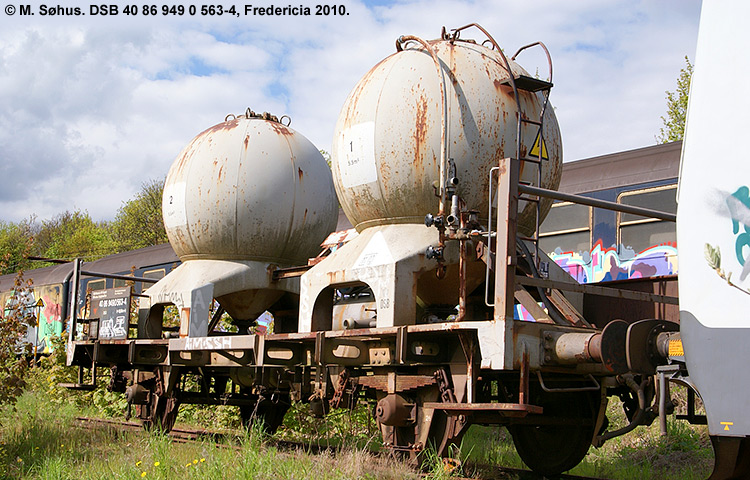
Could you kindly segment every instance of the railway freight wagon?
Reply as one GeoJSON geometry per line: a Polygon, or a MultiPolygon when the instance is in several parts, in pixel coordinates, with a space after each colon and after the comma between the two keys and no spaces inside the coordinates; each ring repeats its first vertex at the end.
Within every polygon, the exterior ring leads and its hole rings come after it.
{"type": "MultiPolygon", "coordinates": [[[[556,201],[540,228],[540,247],[561,267],[580,283],[631,280],[627,283],[634,287],[645,277],[661,276],[660,285],[675,289],[677,268],[676,235],[673,223],[655,219],[628,220],[627,215],[618,216],[616,212],[568,202],[556,201]],[[632,225],[638,230],[632,234],[626,230],[632,225]]],[[[677,187],[681,141],[564,163],[559,189],[562,192],[627,204],[633,204],[675,212],[674,195],[677,187]]],[[[68,297],[71,288],[72,262],[26,271],[23,278],[32,281],[32,288],[24,302],[27,312],[41,318],[39,330],[30,329],[27,340],[31,345],[36,345],[39,353],[48,353],[51,335],[61,335],[71,306],[68,297]]],[[[104,274],[131,275],[153,281],[160,279],[181,263],[169,243],[114,255],[80,265],[83,270],[104,274]]],[[[87,310],[87,293],[126,286],[133,280],[95,276],[83,276],[80,281],[77,305],[78,314],[83,318],[91,316],[87,310]]],[[[324,242],[322,252],[314,261],[341,246],[357,234],[340,209],[336,232],[324,242]]],[[[0,276],[0,302],[9,310],[16,274],[0,276]]],[[[534,321],[533,316],[520,305],[516,305],[516,319],[534,321]]],[[[143,283],[135,282],[131,293],[137,297],[144,288],[143,283]]],[[[654,285],[654,279],[642,281],[640,285],[654,285]]]]}
{"type": "MultiPolygon", "coordinates": [[[[715,313],[693,309],[685,331],[673,320],[679,298],[644,279],[623,278],[620,285],[587,284],[595,275],[573,277],[545,254],[543,243],[554,231],[539,229],[554,200],[614,211],[620,220],[613,245],[643,225],[675,221],[675,214],[630,204],[558,192],[563,149],[550,99],[552,62],[546,81],[531,76],[518,64],[529,46],[508,57],[484,28],[471,25],[443,32],[434,41],[406,35],[396,41],[396,52],[368,71],[347,98],[334,131],[332,177],[317,149],[277,117],[248,111],[203,131],[178,155],[166,180],[163,203],[166,232],[182,264],[142,294],[136,338],[74,337],[80,319],[73,310],[67,361],[83,370],[99,365],[113,367],[113,387],[123,392],[145,425],[171,429],[181,403],[237,405],[246,421],[260,421],[270,432],[279,426],[291,401],[310,402],[319,415],[359,398],[373,403],[385,447],[414,458],[430,447],[444,456],[473,423],[507,426],[522,460],[537,472],[553,475],[574,467],[591,447],[666,415],[667,379],[688,384],[706,400],[709,428],[718,454],[714,478],[746,478],[740,458],[747,454],[745,410],[730,400],[730,381],[706,378],[718,368],[715,343],[701,343],[705,330],[695,324],[715,313]],[[312,266],[307,261],[335,224],[337,198],[359,235],[312,266]],[[631,424],[610,432],[605,414],[609,396],[622,398],[631,424]],[[268,335],[251,335],[247,329],[264,310],[275,316],[275,332],[268,335]],[[165,334],[164,310],[171,304],[179,313],[179,335],[165,334]],[[237,327],[236,334],[219,331],[216,325],[225,313],[237,327]],[[196,388],[183,381],[187,374],[202,377],[196,388]],[[535,321],[516,319],[520,305],[535,321]],[[214,299],[222,308],[209,315],[214,299]]],[[[680,263],[701,269],[696,279],[711,277],[714,287],[731,291],[730,305],[745,306],[747,293],[729,280],[715,253],[704,259],[704,243],[729,255],[725,239],[709,238],[696,226],[689,241],[678,232],[679,245],[694,244],[680,263]]],[[[745,17],[728,8],[748,10],[738,2],[705,5],[696,74],[721,71],[715,64],[701,71],[701,60],[734,43],[720,36],[744,29],[713,28],[745,17]]],[[[740,202],[711,203],[710,216],[729,205],[739,233],[746,190],[723,187],[740,202]]],[[[689,124],[680,200],[699,189],[684,182],[692,142],[689,124]]],[[[721,331],[738,351],[746,329],[721,331]]],[[[732,58],[738,74],[721,78],[743,78],[744,59],[732,58]]],[[[731,112],[708,111],[707,119],[732,118],[731,112]]],[[[77,290],[80,267],[75,262],[72,285],[77,290]]],[[[680,303],[682,327],[686,325],[685,304],[680,303]]],[[[690,301],[699,301],[704,294],[694,290],[690,301]]],[[[745,248],[730,251],[744,259],[745,248]]],[[[731,278],[745,279],[744,269],[731,278]]]]}

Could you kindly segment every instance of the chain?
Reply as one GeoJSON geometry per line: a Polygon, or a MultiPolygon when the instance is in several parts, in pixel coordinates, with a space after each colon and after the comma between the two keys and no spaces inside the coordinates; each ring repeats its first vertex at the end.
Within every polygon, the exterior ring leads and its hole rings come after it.
{"type": "Polygon", "coordinates": [[[435,372],[434,376],[437,382],[439,388],[441,400],[444,403],[456,403],[456,398],[453,389],[452,383],[450,377],[443,366],[435,372]]]}

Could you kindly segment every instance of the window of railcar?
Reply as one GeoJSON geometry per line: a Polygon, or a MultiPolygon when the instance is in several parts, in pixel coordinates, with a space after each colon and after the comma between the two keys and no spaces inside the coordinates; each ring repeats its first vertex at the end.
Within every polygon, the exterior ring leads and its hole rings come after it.
{"type": "Polygon", "coordinates": [[[118,279],[114,279],[113,286],[114,288],[118,288],[127,286],[127,282],[126,280],[118,279]]]}
{"type": "Polygon", "coordinates": [[[95,291],[96,290],[101,290],[106,289],[106,280],[104,279],[100,279],[98,280],[93,280],[88,282],[87,286],[87,290],[95,291]]]}
{"type": "Polygon", "coordinates": [[[149,270],[143,273],[143,277],[158,280],[162,278],[166,275],[166,270],[163,268],[159,269],[149,270]]]}
{"type": "MultiPolygon", "coordinates": [[[[630,214],[618,213],[618,243],[621,247],[632,248],[637,254],[653,246],[667,243],[676,244],[675,223],[667,221],[630,214]]],[[[668,185],[666,186],[621,193],[618,199],[618,203],[645,208],[675,214],[677,209],[676,196],[676,185],[668,185]]]]}
{"type": "Polygon", "coordinates": [[[558,202],[553,205],[544,221],[540,227],[540,248],[544,251],[550,253],[555,252],[558,248],[563,252],[575,252],[590,251],[591,245],[591,208],[587,206],[568,202],[558,202]]]}

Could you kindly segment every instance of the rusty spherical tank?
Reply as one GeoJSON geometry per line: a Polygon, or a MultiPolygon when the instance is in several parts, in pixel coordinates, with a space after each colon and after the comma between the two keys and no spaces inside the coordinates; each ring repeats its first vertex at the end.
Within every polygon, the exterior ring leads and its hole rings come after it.
{"type": "Polygon", "coordinates": [[[197,135],[177,157],[166,178],[163,197],[163,218],[169,240],[180,260],[205,259],[256,261],[292,265],[307,264],[307,259],[320,253],[320,244],[336,226],[338,205],[329,168],[317,148],[302,135],[280,122],[247,116],[241,116],[214,126],[197,135]]]}
{"type": "MultiPolygon", "coordinates": [[[[419,42],[408,42],[404,49],[381,61],[360,80],[346,100],[337,122],[332,149],[334,181],[340,202],[349,219],[359,231],[373,225],[423,222],[426,214],[439,212],[436,191],[440,178],[442,111],[441,105],[442,75],[445,80],[447,153],[444,161],[454,160],[459,181],[458,192],[468,209],[478,210],[484,223],[487,219],[489,170],[503,157],[516,157],[517,106],[504,62],[498,52],[479,44],[462,41],[437,40],[427,42],[440,60],[441,76],[430,52],[419,42]]],[[[544,113],[543,152],[548,159],[542,162],[542,187],[554,189],[559,185],[562,159],[562,140],[552,106],[548,105],[544,113]]],[[[539,121],[544,99],[542,92],[519,91],[523,118],[539,121]]],[[[520,157],[536,155],[538,125],[522,123],[520,157]]],[[[535,229],[534,205],[520,201],[518,227],[522,233],[529,234],[535,229]]],[[[524,161],[521,173],[522,180],[538,185],[536,166],[524,161]]],[[[529,75],[518,65],[510,60],[511,70],[516,74],[529,75]]],[[[552,202],[545,200],[542,205],[542,220],[552,202]]]]}

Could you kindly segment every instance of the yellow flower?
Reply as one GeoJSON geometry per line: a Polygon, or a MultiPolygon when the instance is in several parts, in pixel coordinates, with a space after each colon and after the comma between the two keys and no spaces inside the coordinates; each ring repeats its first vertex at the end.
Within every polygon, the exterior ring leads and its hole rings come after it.
{"type": "Polygon", "coordinates": [[[184,466],[187,468],[192,466],[192,463],[188,463],[184,466]]]}
{"type": "Polygon", "coordinates": [[[195,458],[193,461],[193,464],[197,464],[198,462],[197,458],[196,460],[195,458]]]}
{"type": "Polygon", "coordinates": [[[205,458],[201,458],[200,461],[202,463],[203,463],[207,460],[205,458]]]}
{"type": "Polygon", "coordinates": [[[144,470],[141,474],[141,477],[145,477],[147,474],[146,470],[145,472],[144,470]]]}
{"type": "Polygon", "coordinates": [[[137,461],[135,465],[138,466],[140,466],[142,463],[142,461],[138,460],[140,461],[137,461]]]}
{"type": "Polygon", "coordinates": [[[157,461],[155,463],[154,461],[154,466],[157,467],[161,464],[159,463],[161,462],[157,461]]]}

